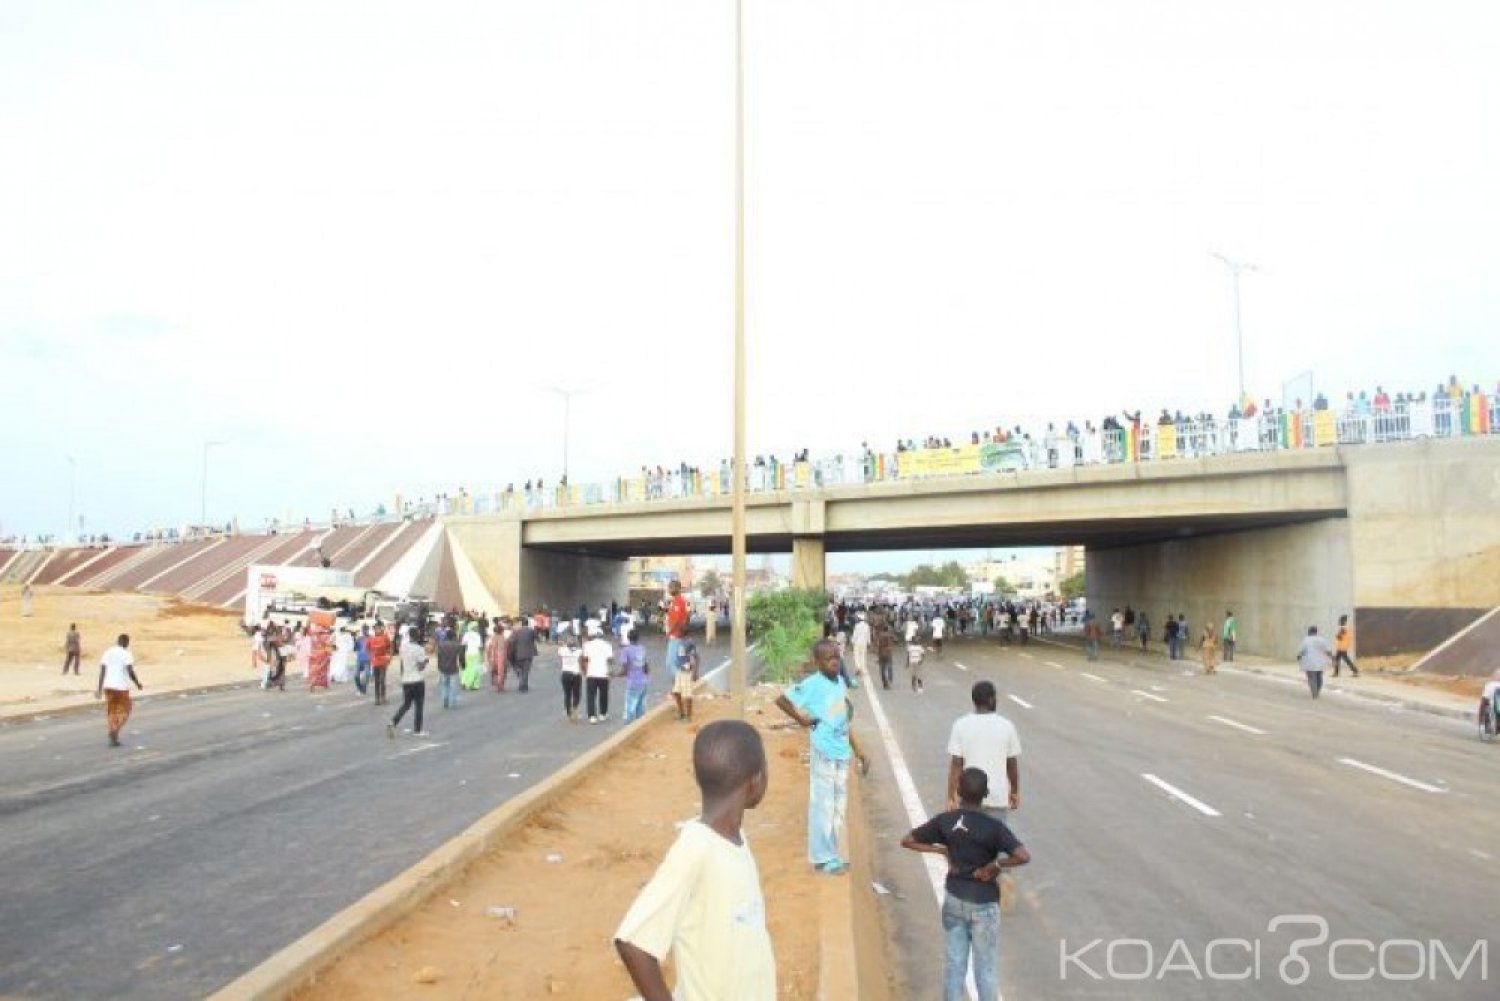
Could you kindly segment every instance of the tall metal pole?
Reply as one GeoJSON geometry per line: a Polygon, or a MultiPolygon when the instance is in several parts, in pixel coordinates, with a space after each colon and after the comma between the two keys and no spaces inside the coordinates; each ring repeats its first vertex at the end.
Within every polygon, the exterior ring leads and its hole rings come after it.
{"type": "Polygon", "coordinates": [[[560,396],[564,402],[564,427],[562,472],[563,482],[567,482],[569,467],[570,434],[571,426],[571,400],[573,396],[586,391],[578,389],[565,389],[555,386],[546,386],[547,390],[560,396]]]}
{"type": "Polygon", "coordinates": [[[75,539],[76,523],[76,476],[77,466],[75,458],[69,454],[65,457],[70,466],[70,481],[67,530],[64,535],[63,541],[75,539]]]}
{"type": "Polygon", "coordinates": [[[745,451],[746,382],[744,239],[744,79],[743,0],[735,0],[735,253],[734,299],[734,435],[732,499],[732,571],[730,692],[741,716],[745,713],[747,682],[746,580],[745,451]]]}
{"type": "Polygon", "coordinates": [[[1239,402],[1245,399],[1244,353],[1243,333],[1241,320],[1240,279],[1242,273],[1257,270],[1256,266],[1247,262],[1235,260],[1211,250],[1210,255],[1224,264],[1231,274],[1237,351],[1239,402]]]}

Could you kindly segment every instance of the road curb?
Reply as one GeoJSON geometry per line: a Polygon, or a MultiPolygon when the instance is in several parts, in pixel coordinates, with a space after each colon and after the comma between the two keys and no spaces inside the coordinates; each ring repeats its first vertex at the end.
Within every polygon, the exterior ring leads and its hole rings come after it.
{"type": "Polygon", "coordinates": [[[668,700],[652,708],[637,723],[627,726],[556,771],[536,785],[500,805],[420,861],[209,996],[209,1001],[278,1001],[317,983],[319,974],[343,954],[368,939],[434,895],[488,849],[503,842],[503,836],[558,798],[575,779],[667,718],[674,708],[668,700]]]}
{"type": "MultiPolygon", "coordinates": [[[[861,894],[865,895],[866,920],[874,920],[876,905],[873,898],[874,855],[862,779],[851,769],[846,822],[850,864],[847,874],[840,877],[812,876],[823,881],[819,896],[819,975],[815,997],[820,1001],[846,1001],[852,997],[864,1001],[880,1001],[891,998],[890,975],[880,941],[871,942],[867,936],[863,943],[878,955],[861,963],[861,894]]],[[[878,925],[868,925],[873,935],[878,925]]]]}
{"type": "MultiPolygon", "coordinates": [[[[101,700],[91,699],[85,702],[71,703],[50,708],[29,708],[16,712],[0,711],[0,725],[30,722],[53,717],[77,715],[104,709],[105,703],[101,700]]],[[[186,687],[182,688],[154,689],[149,693],[131,692],[134,703],[147,703],[171,696],[209,694],[222,691],[258,686],[258,682],[251,680],[238,681],[186,687]]]]}
{"type": "MultiPolygon", "coordinates": [[[[1325,684],[1325,691],[1341,691],[1362,698],[1406,709],[1454,719],[1469,720],[1474,716],[1473,710],[1457,706],[1443,706],[1411,699],[1375,690],[1363,690],[1330,684],[1325,684]]],[[[1219,670],[1228,673],[1253,674],[1266,677],[1281,678],[1291,677],[1286,672],[1237,661],[1230,663],[1221,663],[1219,670]]],[[[1151,670],[1170,665],[1174,662],[1153,662],[1132,658],[1120,658],[1110,657],[1112,661],[1151,670]]],[[[1077,651],[1081,645],[1053,639],[1040,638],[1036,641],[1077,651]]],[[[1101,649],[1101,657],[1107,652],[1101,649]]],[[[1181,663],[1193,663],[1184,659],[1181,663]]]]}

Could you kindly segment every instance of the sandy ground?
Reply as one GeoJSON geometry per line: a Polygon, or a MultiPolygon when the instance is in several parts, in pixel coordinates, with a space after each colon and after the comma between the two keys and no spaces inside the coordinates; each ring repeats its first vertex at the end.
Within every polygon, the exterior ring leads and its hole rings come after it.
{"type": "Polygon", "coordinates": [[[160,595],[85,591],[61,587],[34,587],[33,616],[21,617],[19,585],[0,587],[0,628],[6,641],[0,649],[0,715],[34,712],[93,702],[100,657],[121,632],[130,634],[139,677],[147,694],[253,679],[256,674],[250,669],[249,642],[240,629],[236,612],[185,603],[160,595]],[[83,650],[79,676],[61,676],[65,633],[70,623],[77,622],[82,638],[83,650]]]}
{"type": "MultiPolygon", "coordinates": [[[[531,822],[509,844],[477,860],[458,880],[382,933],[357,947],[321,975],[316,986],[297,996],[303,999],[577,998],[592,1001],[633,998],[636,994],[612,946],[612,932],[677,835],[673,824],[696,815],[698,800],[689,758],[694,729],[671,721],[660,725],[531,822]],[[486,915],[492,905],[517,909],[514,923],[486,915]]],[[[769,728],[783,718],[761,689],[750,715],[766,741],[772,774],[767,799],[747,816],[746,830],[758,860],[778,966],[778,998],[812,999],[817,989],[819,879],[840,878],[815,876],[805,861],[807,766],[801,761],[806,737],[791,729],[769,728]]],[[[729,702],[700,702],[699,724],[729,713],[729,702]]]]}

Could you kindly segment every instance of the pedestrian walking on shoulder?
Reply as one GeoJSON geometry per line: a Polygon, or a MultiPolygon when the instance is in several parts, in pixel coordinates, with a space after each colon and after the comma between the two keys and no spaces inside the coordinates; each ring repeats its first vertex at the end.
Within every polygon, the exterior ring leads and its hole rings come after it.
{"type": "Polygon", "coordinates": [[[1221,635],[1225,663],[1233,663],[1235,650],[1238,638],[1238,621],[1231,609],[1226,612],[1221,635]]]}
{"type": "Polygon", "coordinates": [[[70,623],[65,639],[65,660],[62,670],[62,675],[68,675],[70,667],[75,676],[79,675],[81,656],[81,636],[75,623],[70,623]]]}
{"type": "Polygon", "coordinates": [[[693,770],[701,796],[700,816],[684,824],[663,862],[630,907],[615,934],[613,943],[640,997],[652,1001],[774,1001],[776,994],[775,960],[765,920],[765,907],[756,863],[743,830],[744,813],[761,804],[769,782],[763,742],[755,728],[737,719],[711,722],[700,731],[693,744],[693,770]],[[662,964],[670,953],[676,974],[675,991],[667,984],[662,964]]]}
{"type": "Polygon", "coordinates": [[[1210,624],[1204,626],[1199,646],[1205,674],[1212,675],[1216,673],[1219,658],[1218,635],[1214,627],[1210,624]]]}
{"type": "Polygon", "coordinates": [[[907,849],[944,855],[949,863],[941,914],[946,946],[943,1001],[958,1001],[965,997],[965,974],[972,961],[979,1001],[998,1001],[1001,908],[1000,872],[1030,862],[1029,853],[1006,824],[981,808],[989,793],[986,772],[973,766],[960,772],[956,785],[958,806],[935,816],[906,835],[900,844],[907,849]]]}
{"type": "Polygon", "coordinates": [[[676,662],[670,665],[673,675],[672,696],[678,711],[678,721],[683,722],[692,722],[694,697],[699,678],[700,660],[696,646],[690,640],[684,639],[676,649],[676,662]]]}
{"type": "Polygon", "coordinates": [[[425,699],[425,677],[423,673],[428,661],[428,655],[423,645],[420,632],[411,629],[401,640],[397,655],[400,665],[400,681],[402,688],[403,702],[387,726],[387,738],[394,738],[397,726],[410,708],[414,714],[412,733],[418,737],[428,735],[423,727],[423,714],[425,699]]]}
{"type": "Polygon", "coordinates": [[[1338,628],[1335,635],[1335,658],[1333,662],[1333,677],[1339,677],[1341,665],[1347,665],[1354,678],[1360,675],[1352,656],[1352,652],[1354,645],[1354,632],[1348,621],[1348,615],[1340,615],[1338,622],[1338,628]]]}
{"type": "Polygon", "coordinates": [[[809,825],[809,861],[820,872],[834,876],[846,872],[849,864],[839,852],[839,840],[846,818],[849,762],[856,759],[862,773],[868,773],[868,760],[850,730],[851,707],[846,686],[839,675],[837,649],[831,641],[819,640],[812,649],[815,671],[779,696],[775,705],[802,726],[810,729],[809,825]]]}
{"type": "Polygon", "coordinates": [[[1298,663],[1306,675],[1309,688],[1314,699],[1318,698],[1322,689],[1324,673],[1333,661],[1333,652],[1326,639],[1319,635],[1316,625],[1308,627],[1308,631],[1297,652],[1298,663]]]}
{"type": "MultiPolygon", "coordinates": [[[[627,629],[625,637],[625,644],[619,652],[619,665],[616,675],[626,678],[625,704],[622,718],[625,725],[644,716],[649,684],[649,668],[644,647],[639,644],[635,629],[627,629]]],[[[691,640],[684,642],[683,651],[692,646],[691,640]]]]}
{"type": "Polygon", "coordinates": [[[105,652],[101,660],[99,678],[96,688],[96,698],[105,698],[107,727],[110,747],[121,746],[120,734],[132,711],[132,702],[129,687],[132,682],[138,691],[144,689],[135,672],[133,656],[129,651],[130,639],[129,634],[119,634],[116,645],[105,652]]]}

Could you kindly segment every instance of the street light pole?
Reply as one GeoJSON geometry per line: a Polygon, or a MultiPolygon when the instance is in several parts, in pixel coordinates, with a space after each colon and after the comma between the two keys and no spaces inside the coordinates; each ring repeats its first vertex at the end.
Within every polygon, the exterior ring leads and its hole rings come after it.
{"type": "Polygon", "coordinates": [[[571,418],[571,399],[584,391],[575,389],[566,389],[548,385],[547,390],[562,397],[564,404],[564,424],[563,447],[562,482],[567,483],[569,463],[569,449],[571,418]]]}
{"type": "Polygon", "coordinates": [[[75,533],[76,517],[76,494],[77,464],[75,458],[71,455],[66,455],[65,457],[70,467],[70,479],[67,529],[62,540],[76,539],[75,533]]]}
{"type": "Polygon", "coordinates": [[[735,252],[734,298],[734,445],[732,469],[732,599],[730,693],[742,718],[746,711],[745,700],[747,685],[746,572],[745,444],[746,384],[744,237],[744,77],[743,0],[735,0],[735,252]]]}
{"type": "Polygon", "coordinates": [[[1245,399],[1244,356],[1243,335],[1241,321],[1240,292],[1240,278],[1243,273],[1259,270],[1254,264],[1232,259],[1216,252],[1210,251],[1210,255],[1224,264],[1228,269],[1231,276],[1238,364],[1239,399],[1237,404],[1245,399]]]}
{"type": "Polygon", "coordinates": [[[206,504],[208,477],[208,462],[210,449],[226,443],[226,440],[205,440],[203,444],[201,481],[200,502],[200,515],[199,528],[207,528],[206,504]]]}

